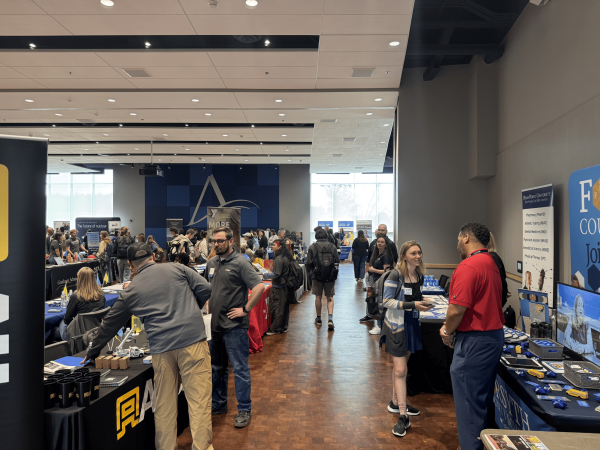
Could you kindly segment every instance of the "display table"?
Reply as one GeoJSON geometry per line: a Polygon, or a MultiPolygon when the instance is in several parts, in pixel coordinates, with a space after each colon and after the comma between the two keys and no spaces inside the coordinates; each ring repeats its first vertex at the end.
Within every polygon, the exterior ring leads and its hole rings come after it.
{"type": "MultiPolygon", "coordinates": [[[[110,375],[125,375],[129,377],[126,383],[121,386],[113,388],[100,388],[100,397],[92,402],[89,407],[81,408],[76,405],[62,409],[58,405],[45,411],[45,431],[46,449],[58,450],[131,449],[154,449],[154,417],[151,402],[154,387],[153,378],[154,372],[151,364],[143,364],[142,359],[131,359],[131,367],[126,370],[113,370],[110,375]]],[[[182,391],[179,396],[177,421],[179,434],[189,425],[189,418],[185,396],[182,391]]],[[[126,348],[131,345],[142,347],[147,342],[143,331],[138,338],[125,344],[126,348]]],[[[107,346],[100,353],[106,355],[107,346]]],[[[84,358],[85,352],[76,355],[84,358]]]]}
{"type": "Polygon", "coordinates": [[[252,354],[261,352],[263,348],[263,343],[262,336],[269,330],[271,322],[270,312],[268,307],[272,288],[270,281],[264,281],[265,289],[259,301],[250,312],[249,317],[249,351],[252,354]]]}
{"type": "Polygon", "coordinates": [[[80,269],[84,267],[91,267],[97,275],[99,267],[99,262],[95,260],[91,260],[83,262],[68,263],[63,266],[54,265],[50,266],[46,265],[46,299],[52,299],[60,296],[66,284],[68,290],[76,290],[77,274],[80,269]]]}
{"type": "MultiPolygon", "coordinates": [[[[55,300],[47,301],[45,305],[45,340],[49,337],[51,330],[58,326],[60,322],[64,317],[66,312],[66,308],[62,308],[59,306],[50,306],[50,304],[58,302],[59,304],[61,300],[55,300]],[[60,309],[62,312],[57,312],[49,313],[48,310],[50,309],[60,309]]],[[[116,301],[119,295],[109,294],[105,294],[105,307],[112,307],[116,301]]]]}
{"type": "Polygon", "coordinates": [[[497,450],[484,437],[487,435],[500,435],[523,436],[535,436],[550,450],[594,450],[598,449],[598,434],[578,433],[552,432],[535,431],[509,430],[498,430],[486,429],[481,432],[480,436],[484,444],[485,450],[497,450]]]}

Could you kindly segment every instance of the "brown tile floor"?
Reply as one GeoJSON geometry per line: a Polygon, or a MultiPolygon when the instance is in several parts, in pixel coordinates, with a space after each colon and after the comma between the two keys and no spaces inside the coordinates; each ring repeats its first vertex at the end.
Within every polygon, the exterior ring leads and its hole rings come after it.
{"type": "MultiPolygon", "coordinates": [[[[291,305],[289,333],[264,338],[264,351],[250,357],[252,384],[252,421],[246,429],[234,429],[233,422],[237,411],[233,378],[230,374],[229,395],[229,414],[222,416],[213,416],[214,446],[216,450],[251,449],[395,449],[399,447],[414,449],[457,449],[458,443],[453,400],[452,395],[422,394],[408,398],[408,402],[421,410],[421,415],[411,418],[411,427],[404,438],[397,438],[391,432],[398,416],[387,412],[387,405],[391,398],[391,357],[378,348],[378,337],[367,334],[372,325],[359,324],[358,319],[364,315],[365,306],[362,286],[355,283],[352,264],[342,264],[336,287],[334,318],[336,330],[330,333],[325,325],[318,327],[314,324],[315,312],[313,295],[305,292],[300,305],[291,305]]],[[[322,318],[327,318],[325,309],[322,318]]]]}

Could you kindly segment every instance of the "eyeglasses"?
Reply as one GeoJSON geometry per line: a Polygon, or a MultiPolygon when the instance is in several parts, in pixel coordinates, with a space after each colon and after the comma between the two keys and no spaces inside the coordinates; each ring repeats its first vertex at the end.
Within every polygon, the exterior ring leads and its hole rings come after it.
{"type": "Polygon", "coordinates": [[[228,242],[230,240],[226,239],[220,239],[216,240],[212,240],[209,242],[213,243],[217,243],[215,244],[220,245],[224,243],[224,242],[228,242]]]}

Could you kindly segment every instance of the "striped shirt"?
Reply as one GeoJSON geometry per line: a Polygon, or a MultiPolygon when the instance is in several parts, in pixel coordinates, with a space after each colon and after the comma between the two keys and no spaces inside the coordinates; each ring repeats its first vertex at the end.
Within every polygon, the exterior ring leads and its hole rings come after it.
{"type": "Polygon", "coordinates": [[[398,271],[394,269],[385,281],[383,295],[383,305],[386,309],[385,322],[392,332],[393,333],[397,333],[404,330],[404,309],[402,309],[404,298],[404,292],[401,288],[404,284],[404,278],[400,275],[398,271]]]}

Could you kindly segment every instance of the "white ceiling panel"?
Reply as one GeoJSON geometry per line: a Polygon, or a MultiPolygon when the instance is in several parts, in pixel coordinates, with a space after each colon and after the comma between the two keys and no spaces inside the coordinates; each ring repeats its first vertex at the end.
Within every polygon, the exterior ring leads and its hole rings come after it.
{"type": "MultiPolygon", "coordinates": [[[[28,67],[13,67],[14,70],[30,78],[53,78],[76,79],[78,78],[89,79],[116,78],[121,79],[123,78],[114,68],[110,67],[49,67],[32,66],[28,67]]],[[[0,68],[0,78],[2,73],[0,68]]]]}
{"type": "Polygon", "coordinates": [[[197,34],[202,35],[317,35],[321,34],[321,27],[322,15],[302,15],[300,21],[298,16],[293,14],[283,15],[255,15],[243,14],[241,15],[187,15],[195,29],[197,34]]]}
{"type": "Polygon", "coordinates": [[[241,79],[237,79],[224,79],[223,81],[228,89],[262,89],[266,90],[273,89],[315,89],[315,79],[241,79]]]}
{"type": "Polygon", "coordinates": [[[408,35],[410,30],[411,15],[323,15],[322,35],[361,34],[372,35],[379,34],[401,34],[408,35]]]}
{"type": "Polygon", "coordinates": [[[54,20],[51,16],[45,15],[8,15],[0,14],[0,32],[5,36],[39,36],[62,35],[70,35],[69,31],[54,20]]]}
{"type": "Polygon", "coordinates": [[[144,78],[130,78],[129,81],[135,86],[140,89],[223,89],[226,87],[222,80],[217,78],[208,78],[204,79],[200,78],[192,79],[180,79],[144,78]]]}
{"type": "Polygon", "coordinates": [[[139,51],[109,52],[97,52],[96,54],[104,61],[108,64],[114,67],[123,68],[175,67],[204,66],[212,66],[212,62],[209,58],[207,53],[203,51],[175,51],[171,52],[167,51],[147,50],[143,49],[139,51]]]}
{"type": "Polygon", "coordinates": [[[0,62],[7,66],[14,67],[22,66],[51,67],[65,67],[108,66],[105,62],[94,53],[84,52],[68,52],[50,51],[29,50],[21,52],[0,52],[0,62]]]}
{"type": "Polygon", "coordinates": [[[401,52],[320,52],[319,57],[319,67],[338,66],[346,66],[359,68],[362,67],[376,67],[380,65],[399,66],[403,65],[405,53],[401,52]]]}
{"type": "Polygon", "coordinates": [[[312,67],[317,65],[318,59],[318,51],[283,51],[275,50],[267,52],[244,52],[230,51],[208,52],[211,61],[218,68],[222,66],[227,67],[258,67],[262,68],[270,66],[276,67],[277,66],[289,67],[304,66],[312,67]]]}
{"type": "Polygon", "coordinates": [[[16,70],[4,66],[0,66],[0,79],[7,78],[26,78],[23,74],[16,70]]]}
{"type": "Polygon", "coordinates": [[[37,5],[34,1],[30,0],[2,0],[2,14],[7,15],[35,14],[45,14],[46,12],[37,5]]]}
{"type": "Polygon", "coordinates": [[[177,14],[185,14],[177,0],[145,0],[141,1],[133,0],[115,0],[113,7],[106,7],[100,4],[100,1],[64,0],[35,0],[35,3],[41,7],[47,13],[51,15],[59,15],[64,14],[73,15],[137,15],[158,14],[162,15],[177,14]]]}
{"type": "Polygon", "coordinates": [[[220,1],[217,8],[211,8],[207,1],[189,0],[178,0],[187,14],[216,15],[246,15],[250,16],[263,15],[279,15],[283,14],[290,15],[321,15],[323,12],[323,6],[324,0],[261,0],[259,8],[251,9],[245,7],[244,1],[220,1]]]}
{"type": "MultiPolygon", "coordinates": [[[[168,67],[144,67],[153,79],[212,79],[216,79],[220,78],[219,74],[214,67],[192,67],[170,66],[168,67]]],[[[124,77],[131,78],[123,72],[122,72],[124,77]]]]}
{"type": "Polygon", "coordinates": [[[362,108],[366,107],[371,108],[390,106],[396,107],[397,92],[285,92],[281,93],[269,92],[236,92],[235,96],[238,100],[241,107],[246,109],[261,108],[277,109],[296,108],[362,108]],[[384,99],[379,102],[373,101],[376,97],[384,99]],[[277,102],[274,100],[282,100],[282,102],[277,102]]]}
{"type": "Polygon", "coordinates": [[[320,51],[327,52],[335,51],[350,52],[372,51],[383,52],[405,52],[408,40],[408,35],[393,34],[395,35],[330,35],[322,36],[319,45],[320,51]],[[397,46],[390,46],[389,43],[393,41],[397,41],[401,44],[397,46]]]}
{"type": "Polygon", "coordinates": [[[387,88],[399,88],[400,82],[400,78],[377,78],[359,79],[355,78],[333,79],[328,78],[326,79],[318,79],[316,82],[316,89],[364,89],[387,88]]]}
{"type": "Polygon", "coordinates": [[[241,79],[256,78],[269,80],[274,79],[294,78],[297,79],[304,78],[315,79],[317,74],[316,59],[313,67],[220,67],[222,66],[217,67],[218,74],[224,79],[240,78],[241,79]]]}
{"type": "MultiPolygon", "coordinates": [[[[327,67],[323,66],[318,68],[318,79],[327,78],[350,78],[352,74],[352,67],[327,67]]],[[[391,78],[400,80],[402,72],[402,65],[398,66],[380,66],[376,68],[368,79],[379,78],[391,78]]]]}
{"type": "Polygon", "coordinates": [[[131,89],[133,85],[127,80],[122,78],[118,79],[111,79],[107,78],[101,79],[84,79],[48,78],[50,79],[36,79],[35,81],[49,89],[127,89],[131,89]]]}
{"type": "Polygon", "coordinates": [[[129,15],[54,15],[53,18],[66,28],[71,33],[77,35],[187,35],[196,34],[188,19],[185,15],[141,15],[136,15],[134,19],[129,15]]]}
{"type": "Polygon", "coordinates": [[[324,14],[331,15],[341,15],[356,14],[360,15],[387,14],[403,14],[412,15],[414,4],[414,0],[326,0],[324,6],[324,14]]]}
{"type": "Polygon", "coordinates": [[[25,78],[17,79],[13,78],[11,79],[0,79],[0,89],[17,89],[21,90],[26,89],[24,90],[35,89],[46,89],[44,86],[32,80],[25,78]]]}

